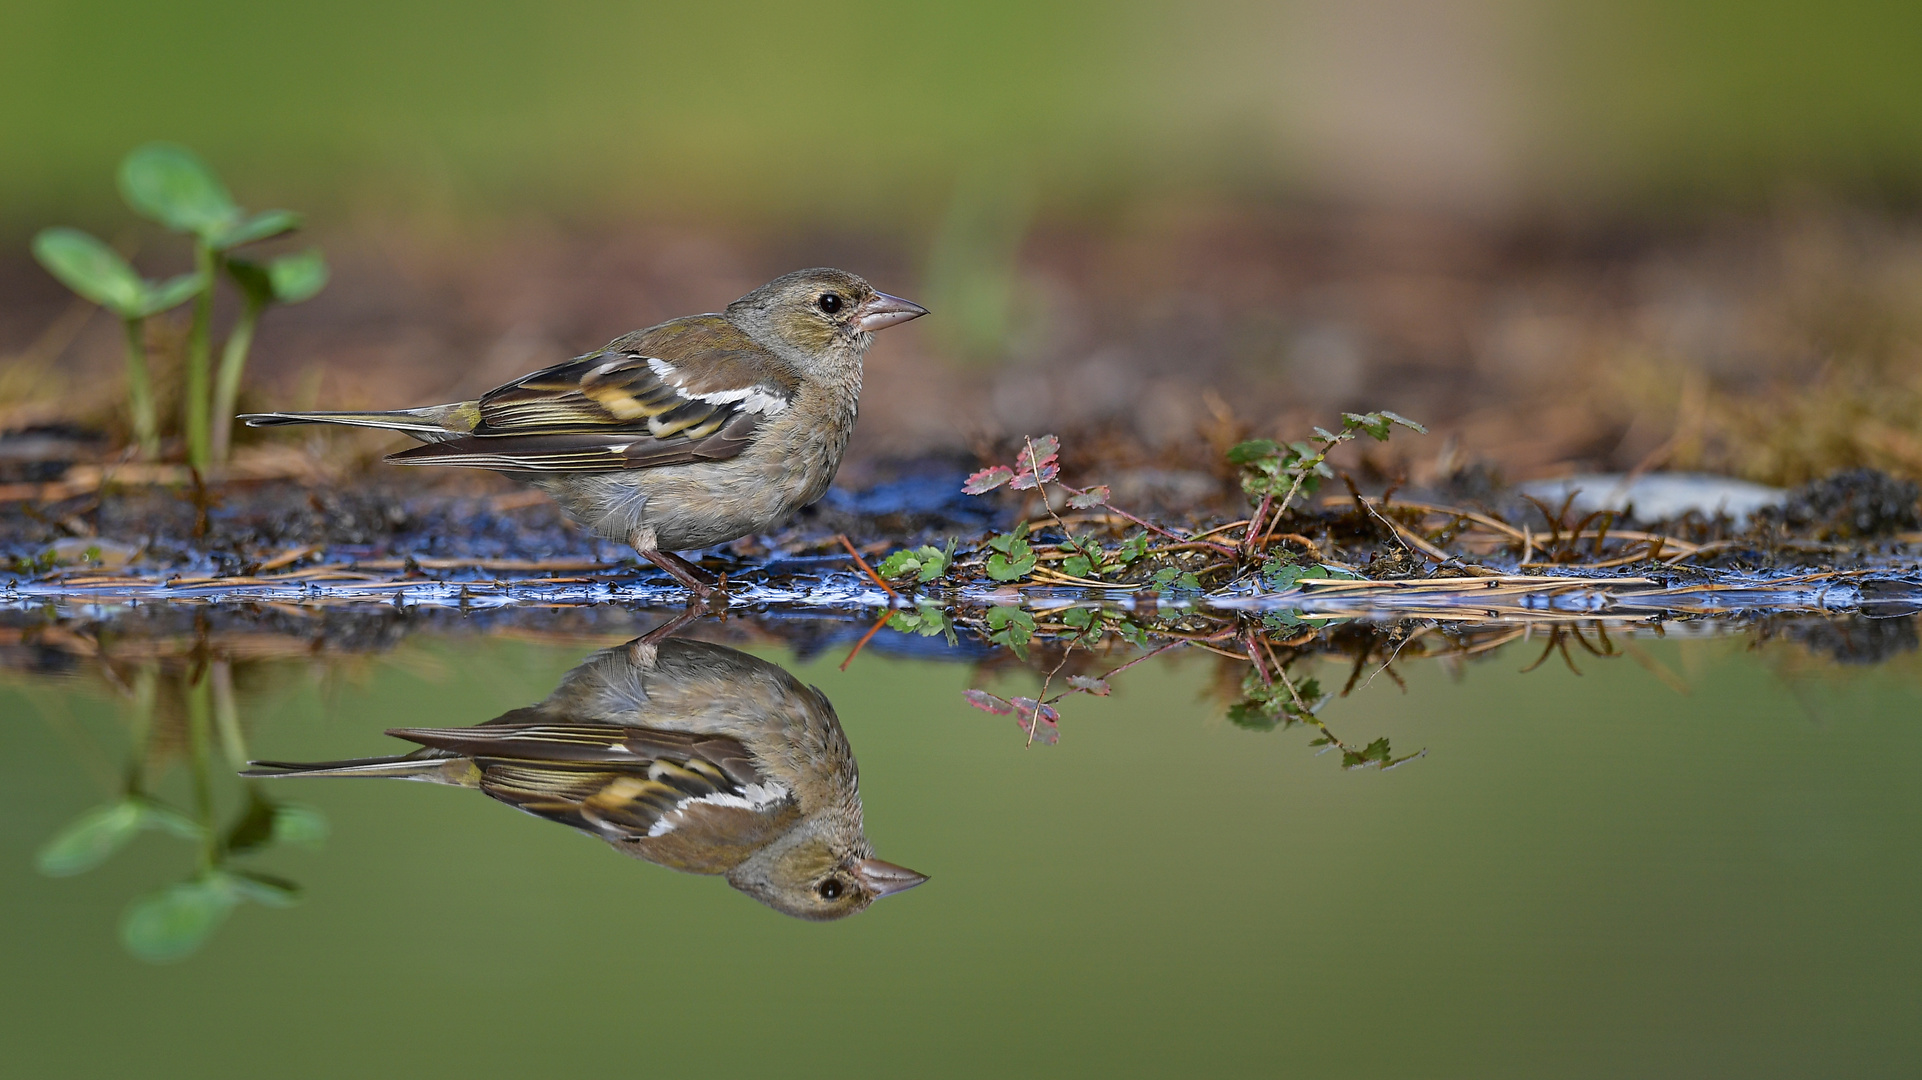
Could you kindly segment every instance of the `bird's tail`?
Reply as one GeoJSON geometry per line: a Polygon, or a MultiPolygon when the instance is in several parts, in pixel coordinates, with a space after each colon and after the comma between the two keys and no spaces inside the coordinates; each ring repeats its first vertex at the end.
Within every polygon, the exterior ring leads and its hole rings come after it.
{"type": "Polygon", "coordinates": [[[470,433],[478,420],[478,405],[474,401],[404,410],[359,412],[281,412],[243,415],[239,417],[251,427],[282,426],[304,424],[331,424],[399,431],[426,442],[442,441],[470,433]]]}
{"type": "Polygon", "coordinates": [[[480,786],[481,770],[471,758],[455,756],[407,756],[306,763],[262,760],[247,762],[252,768],[242,771],[240,775],[250,777],[381,777],[416,780],[471,788],[480,786]]]}

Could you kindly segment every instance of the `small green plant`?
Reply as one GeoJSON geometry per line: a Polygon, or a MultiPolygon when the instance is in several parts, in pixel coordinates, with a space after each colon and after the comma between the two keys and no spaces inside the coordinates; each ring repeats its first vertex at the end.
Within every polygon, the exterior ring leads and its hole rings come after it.
{"type": "Polygon", "coordinates": [[[1020,579],[1032,572],[1037,563],[1037,556],[1027,539],[1029,527],[1024,521],[1011,532],[990,537],[987,543],[992,552],[987,561],[987,574],[996,581],[1011,581],[1020,579]]]}
{"type": "Polygon", "coordinates": [[[1241,488],[1253,499],[1258,500],[1244,536],[1243,555],[1255,552],[1268,521],[1287,513],[1297,495],[1313,495],[1322,480],[1336,475],[1326,462],[1330,453],[1338,446],[1365,434],[1378,441],[1387,441],[1395,425],[1426,434],[1425,426],[1387,410],[1363,414],[1344,413],[1341,429],[1335,433],[1316,426],[1313,439],[1282,444],[1266,439],[1245,441],[1228,450],[1227,460],[1240,467],[1241,488]]]}
{"type": "Polygon", "coordinates": [[[171,144],[155,143],[137,148],[122,161],[118,176],[121,194],[132,209],[171,230],[194,237],[195,271],[157,284],[141,278],[115,250],[85,232],[63,227],[44,230],[33,240],[33,254],[51,274],[82,297],[108,308],[121,318],[126,329],[129,413],[137,444],[146,457],[159,456],[159,432],[144,344],[144,319],[192,299],[194,303],[183,376],[181,427],[188,461],[199,470],[226,459],[240,379],[260,313],[271,303],[295,303],[314,296],[327,282],[327,267],[316,250],[255,264],[230,257],[237,247],[279,236],[298,228],[302,218],[291,211],[274,210],[248,215],[216,176],[192,151],[171,144]],[[211,327],[214,292],[223,270],[242,293],[242,311],[225,345],[218,385],[214,383],[211,360],[211,327]]]}
{"type": "Polygon", "coordinates": [[[159,283],[141,277],[118,252],[91,235],[77,229],[58,227],[44,230],[33,239],[32,250],[37,260],[58,280],[85,299],[106,308],[122,320],[126,344],[126,370],[129,417],[138,448],[149,459],[159,456],[159,431],[144,340],[145,319],[179,305],[202,291],[203,279],[198,273],[182,274],[159,283]]]}
{"type": "Polygon", "coordinates": [[[892,554],[879,565],[878,572],[883,578],[896,579],[912,576],[918,583],[928,583],[941,578],[951,565],[956,541],[951,539],[945,550],[926,545],[916,549],[903,549],[892,554]]]}

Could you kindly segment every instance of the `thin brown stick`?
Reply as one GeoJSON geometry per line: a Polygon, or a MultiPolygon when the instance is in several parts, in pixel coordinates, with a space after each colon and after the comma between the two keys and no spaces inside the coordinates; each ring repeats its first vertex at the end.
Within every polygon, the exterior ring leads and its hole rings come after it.
{"type": "MultiPolygon", "coordinates": [[[[836,538],[847,551],[861,570],[891,598],[896,601],[900,600],[899,594],[889,586],[885,580],[874,570],[860,554],[845,534],[836,534],[836,538]]],[[[865,637],[861,643],[865,645],[865,637]]],[[[856,652],[860,651],[857,645],[856,652]]]]}
{"type": "Polygon", "coordinates": [[[881,617],[856,644],[841,664],[838,670],[845,671],[866,645],[893,616],[892,610],[884,613],[881,617]]]}

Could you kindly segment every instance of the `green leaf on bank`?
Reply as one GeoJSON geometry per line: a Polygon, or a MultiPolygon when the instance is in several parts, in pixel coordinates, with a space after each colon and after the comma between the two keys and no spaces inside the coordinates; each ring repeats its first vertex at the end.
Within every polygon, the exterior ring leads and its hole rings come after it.
{"type": "Polygon", "coordinates": [[[298,229],[302,223],[302,216],[295,212],[283,210],[269,210],[225,227],[209,239],[210,246],[221,251],[271,238],[298,229]]]}
{"type": "Polygon", "coordinates": [[[32,250],[35,257],[48,272],[75,293],[124,317],[137,317],[146,291],[140,277],[121,255],[99,239],[78,229],[56,227],[42,230],[33,239],[32,250]]]}
{"type": "Polygon", "coordinates": [[[242,213],[226,187],[198,156],[184,147],[168,143],[151,143],[135,149],[123,160],[119,174],[120,189],[130,208],[171,229],[194,234],[211,243],[236,225],[242,213]]]}

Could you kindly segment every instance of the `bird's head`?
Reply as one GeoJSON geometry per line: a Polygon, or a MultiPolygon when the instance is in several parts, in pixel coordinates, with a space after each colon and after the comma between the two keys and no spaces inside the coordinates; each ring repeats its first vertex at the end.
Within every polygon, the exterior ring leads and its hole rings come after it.
{"type": "Polygon", "coordinates": [[[873,332],[928,314],[924,307],[878,291],[857,275],[833,268],[813,268],[785,274],[728,305],[726,317],[744,330],[798,362],[850,351],[857,357],[865,350],[873,332]]]}
{"type": "Polygon", "coordinates": [[[865,909],[876,899],[914,887],[928,880],[927,876],[872,857],[864,840],[852,851],[841,850],[830,835],[805,829],[757,853],[728,873],[727,880],[735,888],[785,914],[814,921],[834,921],[865,909]]]}

